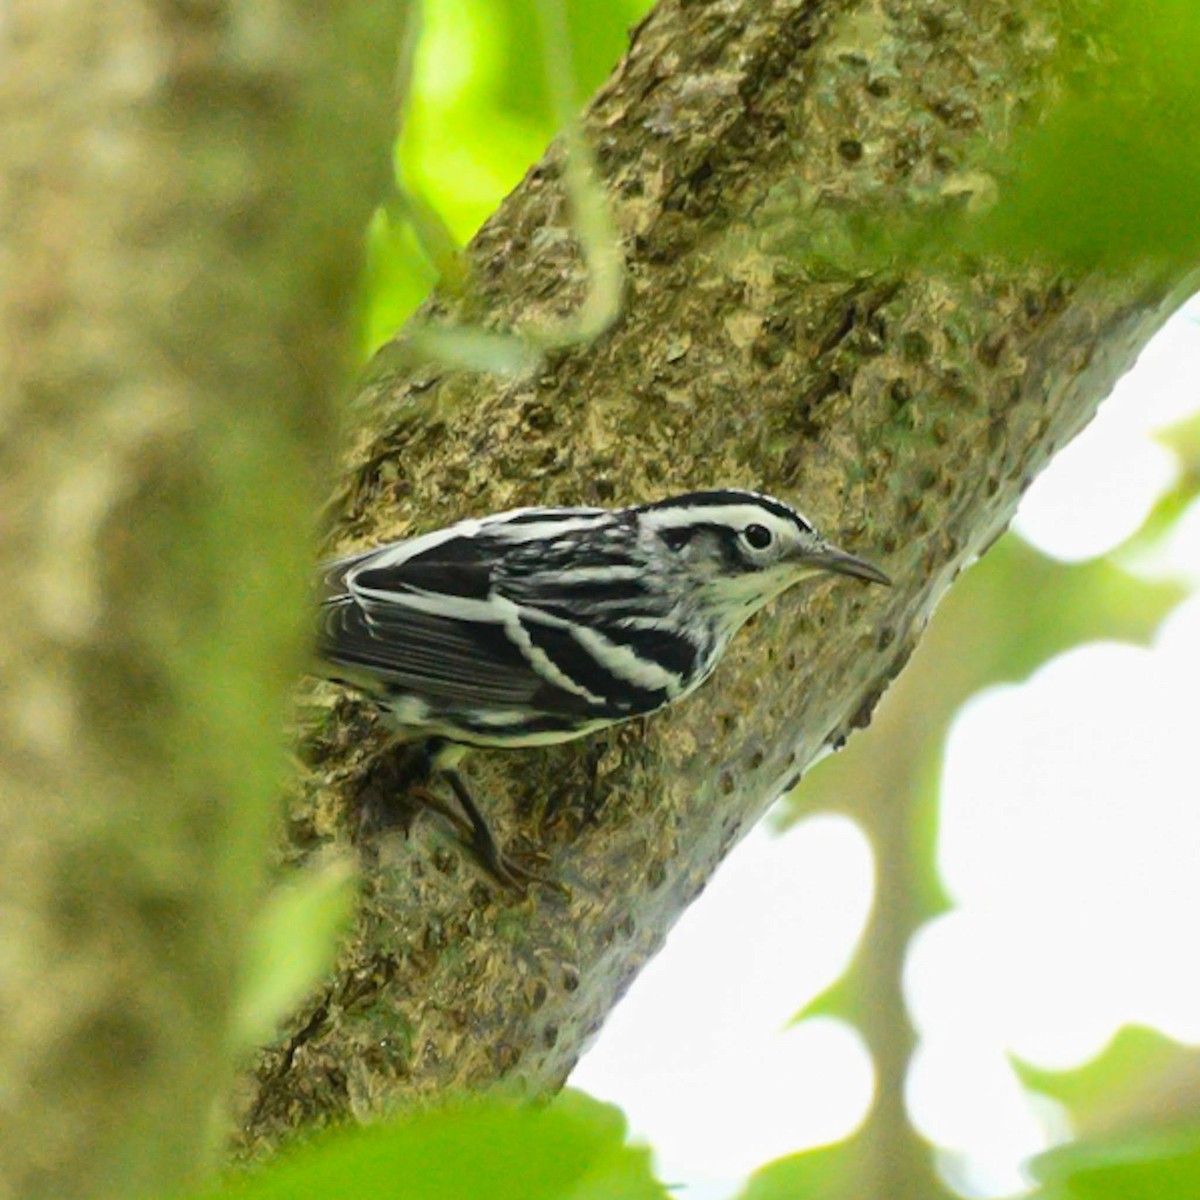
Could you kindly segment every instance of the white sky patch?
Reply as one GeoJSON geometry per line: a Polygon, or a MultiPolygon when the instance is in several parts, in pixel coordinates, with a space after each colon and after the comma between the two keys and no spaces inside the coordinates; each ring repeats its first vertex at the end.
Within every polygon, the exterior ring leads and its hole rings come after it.
{"type": "Polygon", "coordinates": [[[638,978],[572,1076],[571,1084],[623,1105],[634,1131],[654,1146],[662,1178],[687,1181],[689,1200],[711,1200],[734,1193],[742,1176],[775,1157],[848,1135],[866,1115],[874,1085],[869,1057],[856,1032],[836,1020],[811,1020],[787,1029],[791,1016],[843,972],[866,920],[872,888],[872,857],[862,832],[845,817],[811,817],[781,838],[759,826],[733,851],[703,896],[684,914],[661,952],[638,978]]]}
{"type": "Polygon", "coordinates": [[[1058,656],[1020,686],[989,689],[965,705],[952,727],[944,767],[940,856],[943,878],[958,907],[921,930],[910,952],[906,981],[911,1012],[924,1042],[910,1082],[914,1114],[924,1134],[972,1159],[981,1195],[1011,1192],[1020,1157],[1041,1150],[1047,1137],[1000,1056],[1008,1052],[1049,1069],[1070,1069],[1094,1058],[1124,1023],[1148,1024],[1182,1041],[1200,1042],[1200,976],[1192,954],[1194,913],[1200,909],[1200,791],[1195,772],[1195,677],[1200,658],[1200,596],[1172,613],[1150,650],[1118,643],[1091,643],[1058,656]],[[997,1149],[1008,1144],[1008,1167],[997,1149]]]}
{"type": "MultiPolygon", "coordinates": [[[[1045,1115],[1032,1108],[1007,1057],[997,1047],[984,1044],[977,1036],[957,1038],[943,1037],[919,1044],[911,1064],[905,1093],[910,1116],[918,1132],[941,1147],[949,1147],[945,1154],[954,1186],[977,1195],[1011,1195],[1028,1189],[1031,1182],[1022,1165],[1028,1158],[1049,1148],[1053,1141],[1045,1115]],[[953,1103],[947,1103],[947,1093],[953,1094],[953,1103]]],[[[1067,1132],[1060,1116],[1055,1131],[1061,1138],[1067,1132]]]]}
{"type": "Polygon", "coordinates": [[[1035,481],[1024,498],[1013,526],[1020,535],[1043,552],[1064,561],[1080,561],[1105,554],[1138,530],[1162,491],[1173,482],[1177,469],[1173,455],[1150,439],[1150,432],[1174,424],[1200,408],[1200,298],[1194,298],[1171,318],[1141,354],[1134,368],[1119,381],[1091,424],[1054,459],[1050,467],[1035,481]]]}

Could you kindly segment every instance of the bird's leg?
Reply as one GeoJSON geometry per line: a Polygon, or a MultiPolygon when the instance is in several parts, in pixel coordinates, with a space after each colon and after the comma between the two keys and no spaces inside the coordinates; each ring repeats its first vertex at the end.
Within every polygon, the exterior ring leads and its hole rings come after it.
{"type": "Polygon", "coordinates": [[[496,879],[507,886],[523,890],[528,883],[535,881],[544,882],[539,876],[527,871],[506,857],[501,851],[487,823],[475,803],[461,775],[452,767],[440,767],[440,772],[449,784],[470,823],[472,832],[471,845],[484,865],[496,879]]]}
{"type": "Polygon", "coordinates": [[[503,854],[456,766],[466,748],[439,737],[428,739],[397,768],[393,756],[381,755],[361,798],[358,837],[367,837],[398,827],[407,832],[412,820],[414,801],[430,808],[448,821],[486,870],[502,885],[523,891],[529,882],[549,882],[514,863],[503,854]],[[431,783],[435,773],[444,776],[455,796],[457,807],[432,789],[431,783]]]}
{"type": "Polygon", "coordinates": [[[438,768],[436,754],[439,747],[431,748],[424,743],[415,746],[399,737],[393,739],[375,759],[359,793],[357,839],[365,839],[400,828],[407,836],[415,816],[421,807],[431,808],[446,819],[465,841],[474,838],[474,825],[450,803],[428,787],[432,775],[438,768]],[[408,753],[395,753],[399,749],[408,753]]]}
{"type": "Polygon", "coordinates": [[[447,753],[450,744],[439,738],[433,738],[421,743],[419,758],[421,765],[418,776],[418,782],[408,787],[408,793],[442,816],[455,827],[462,837],[471,841],[475,833],[474,821],[466,820],[429,787],[433,775],[440,770],[439,756],[447,753]]]}
{"type": "MultiPolygon", "coordinates": [[[[510,860],[502,853],[488,825],[455,766],[466,749],[439,738],[431,738],[425,744],[425,754],[431,774],[435,771],[443,776],[451,788],[469,824],[468,840],[477,857],[493,877],[506,886],[522,890],[530,882],[546,882],[541,877],[526,870],[510,860]]],[[[420,797],[449,818],[461,830],[464,825],[462,819],[452,812],[426,788],[415,789],[420,797]]]]}

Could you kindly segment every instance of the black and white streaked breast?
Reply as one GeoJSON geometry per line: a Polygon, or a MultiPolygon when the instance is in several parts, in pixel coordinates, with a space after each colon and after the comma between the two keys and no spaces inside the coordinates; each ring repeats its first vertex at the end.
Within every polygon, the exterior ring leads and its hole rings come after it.
{"type": "Polygon", "coordinates": [[[678,608],[675,589],[661,586],[639,545],[636,510],[530,509],[474,520],[334,563],[327,570],[328,598],[323,602],[319,649],[335,676],[371,692],[401,727],[481,745],[527,745],[565,740],[655,710],[689,692],[709,674],[721,650],[716,632],[678,608]]]}

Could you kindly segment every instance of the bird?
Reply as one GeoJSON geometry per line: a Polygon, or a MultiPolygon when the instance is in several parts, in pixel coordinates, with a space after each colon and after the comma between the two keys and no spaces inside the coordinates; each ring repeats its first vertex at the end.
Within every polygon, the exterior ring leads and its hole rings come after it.
{"type": "Polygon", "coordinates": [[[892,582],[879,567],[832,544],[795,507],[750,489],[716,488],[625,507],[526,507],[473,519],[330,561],[323,566],[317,644],[320,674],[366,693],[400,740],[424,743],[428,774],[438,773],[449,783],[470,824],[471,845],[491,874],[514,887],[533,877],[506,860],[456,766],[471,747],[513,748],[561,743],[659,710],[690,695],[709,677],[744,621],[781,593],[814,574],[831,573],[887,586],[892,582]]]}

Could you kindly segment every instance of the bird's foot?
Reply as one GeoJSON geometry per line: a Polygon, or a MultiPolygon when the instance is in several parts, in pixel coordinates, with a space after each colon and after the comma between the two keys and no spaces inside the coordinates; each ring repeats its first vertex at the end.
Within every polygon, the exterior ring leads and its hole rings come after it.
{"type": "Polygon", "coordinates": [[[562,886],[540,874],[524,867],[502,852],[489,827],[476,807],[460,776],[455,772],[443,770],[464,812],[465,818],[426,786],[412,787],[409,793],[446,818],[454,827],[480,864],[498,882],[505,887],[524,893],[530,884],[535,883],[565,891],[562,886]]]}

